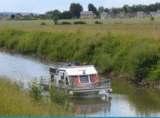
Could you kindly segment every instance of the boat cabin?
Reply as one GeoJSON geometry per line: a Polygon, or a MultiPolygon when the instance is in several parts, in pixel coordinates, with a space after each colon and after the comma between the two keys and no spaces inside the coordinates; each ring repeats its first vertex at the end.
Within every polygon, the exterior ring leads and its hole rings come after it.
{"type": "Polygon", "coordinates": [[[98,97],[102,97],[101,95],[97,95],[100,93],[104,91],[108,93],[109,93],[112,91],[111,86],[110,79],[100,80],[98,76],[98,74],[94,66],[93,65],[90,65],[86,66],[73,66],[58,68],[51,67],[50,70],[51,77],[51,81],[52,85],[56,87],[66,91],[66,90],[70,93],[79,98],[80,97],[98,97]]]}
{"type": "Polygon", "coordinates": [[[50,68],[51,80],[53,82],[57,85],[63,84],[65,86],[71,85],[75,87],[79,87],[83,88],[88,86],[91,85],[96,84],[99,80],[96,69],[95,70],[94,66],[90,65],[91,66],[78,66],[61,68],[55,69],[57,68],[50,68]]]}

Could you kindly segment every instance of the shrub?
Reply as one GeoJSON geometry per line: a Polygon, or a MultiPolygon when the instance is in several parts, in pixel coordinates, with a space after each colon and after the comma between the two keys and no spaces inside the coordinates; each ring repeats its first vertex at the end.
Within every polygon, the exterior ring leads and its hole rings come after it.
{"type": "Polygon", "coordinates": [[[47,25],[45,24],[47,23],[43,22],[39,25],[47,25]]]}
{"type": "Polygon", "coordinates": [[[55,16],[53,20],[55,25],[59,24],[58,23],[59,18],[56,16],[55,16]]]}
{"type": "Polygon", "coordinates": [[[95,20],[95,24],[102,24],[102,22],[96,21],[95,20]]]}
{"type": "Polygon", "coordinates": [[[40,100],[42,97],[42,91],[43,89],[41,85],[36,82],[38,81],[34,80],[31,84],[31,81],[28,86],[29,86],[29,91],[30,95],[34,97],[36,100],[40,100]]]}
{"type": "Polygon", "coordinates": [[[63,105],[67,102],[66,101],[69,97],[69,95],[64,93],[55,87],[53,86],[51,86],[51,88],[49,92],[50,92],[50,97],[51,101],[59,104],[63,105]]]}
{"type": "Polygon", "coordinates": [[[71,25],[71,23],[66,21],[62,22],[61,21],[61,25],[71,25]]]}
{"type": "Polygon", "coordinates": [[[115,22],[115,24],[124,24],[121,22],[115,22]]]}
{"type": "Polygon", "coordinates": [[[74,24],[86,24],[86,22],[82,21],[75,21],[74,24]]]}
{"type": "Polygon", "coordinates": [[[152,15],[151,17],[151,21],[154,21],[154,17],[152,15]]]}

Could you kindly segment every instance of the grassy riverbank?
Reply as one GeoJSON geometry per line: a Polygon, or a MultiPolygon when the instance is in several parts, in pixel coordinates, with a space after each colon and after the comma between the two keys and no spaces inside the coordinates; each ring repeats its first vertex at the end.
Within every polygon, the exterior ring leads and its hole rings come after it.
{"type": "Polygon", "coordinates": [[[159,83],[160,70],[159,65],[160,67],[160,43],[159,39],[160,35],[160,30],[156,23],[149,24],[125,24],[115,25],[115,24],[107,26],[108,25],[96,25],[58,26],[54,26],[53,30],[49,31],[44,29],[53,29],[49,26],[41,28],[41,30],[36,29],[32,30],[26,29],[22,31],[21,27],[17,28],[0,28],[0,47],[5,47],[9,49],[14,49],[20,52],[28,54],[32,53],[44,56],[52,59],[58,61],[63,61],[61,60],[70,61],[80,61],[81,63],[86,62],[89,64],[93,64],[100,67],[101,72],[112,72],[121,73],[132,76],[136,78],[140,81],[145,78],[150,82],[155,81],[159,83]],[[69,31],[70,28],[73,31],[69,31]]]}
{"type": "Polygon", "coordinates": [[[31,98],[27,93],[19,89],[16,83],[10,82],[11,81],[4,79],[6,78],[0,78],[0,116],[3,117],[51,117],[60,116],[58,117],[67,116],[74,116],[74,114],[70,113],[71,112],[65,110],[64,106],[61,106],[55,103],[53,103],[43,99],[40,101],[35,101],[35,99],[31,98]]]}

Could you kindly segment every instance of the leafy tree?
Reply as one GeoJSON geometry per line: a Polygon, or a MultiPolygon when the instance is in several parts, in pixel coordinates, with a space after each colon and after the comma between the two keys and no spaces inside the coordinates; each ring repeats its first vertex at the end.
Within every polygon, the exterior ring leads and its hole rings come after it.
{"type": "Polygon", "coordinates": [[[51,19],[52,18],[53,18],[57,16],[58,17],[60,17],[61,13],[59,10],[54,10],[52,13],[51,19]]]}
{"type": "Polygon", "coordinates": [[[61,13],[60,11],[56,9],[57,10],[51,11],[49,11],[45,13],[46,16],[53,19],[55,16],[60,17],[61,13]]]}
{"type": "Polygon", "coordinates": [[[69,11],[65,11],[60,15],[60,19],[70,19],[74,17],[73,13],[69,11]]]}
{"type": "Polygon", "coordinates": [[[129,9],[129,6],[128,5],[124,5],[122,9],[126,12],[124,13],[128,13],[129,9]]]}
{"type": "Polygon", "coordinates": [[[99,14],[100,13],[104,12],[104,7],[102,6],[101,5],[98,9],[99,14]]]}
{"type": "Polygon", "coordinates": [[[132,5],[134,6],[129,7],[129,11],[132,12],[137,12],[136,5],[132,5]]]}
{"type": "Polygon", "coordinates": [[[116,8],[112,8],[112,12],[115,14],[118,14],[119,12],[120,11],[116,8]]]}
{"type": "Polygon", "coordinates": [[[109,12],[109,9],[107,8],[104,9],[105,12],[109,12]]]}
{"type": "Polygon", "coordinates": [[[55,16],[53,20],[55,25],[59,24],[58,23],[58,19],[59,20],[58,16],[55,16]]]}
{"type": "Polygon", "coordinates": [[[38,16],[40,17],[38,18],[42,19],[46,19],[47,18],[46,15],[42,14],[38,16]]]}
{"type": "Polygon", "coordinates": [[[74,16],[78,18],[79,16],[80,18],[80,12],[83,11],[83,7],[78,3],[77,4],[75,3],[71,3],[70,8],[71,13],[72,12],[74,16]]]}
{"type": "Polygon", "coordinates": [[[93,4],[89,4],[88,7],[88,11],[94,11],[92,12],[98,16],[99,15],[97,10],[95,6],[93,4]]]}

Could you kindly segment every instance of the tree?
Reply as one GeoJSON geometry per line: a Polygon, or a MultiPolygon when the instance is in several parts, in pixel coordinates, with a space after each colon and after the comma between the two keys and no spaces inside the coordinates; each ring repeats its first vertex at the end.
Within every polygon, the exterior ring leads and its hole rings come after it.
{"type": "Polygon", "coordinates": [[[133,13],[137,12],[137,10],[136,5],[134,5],[130,7],[130,12],[135,12],[133,13]]]}
{"type": "Polygon", "coordinates": [[[93,4],[89,4],[88,7],[88,11],[94,11],[92,12],[98,16],[99,15],[97,10],[95,6],[93,4]]]}
{"type": "Polygon", "coordinates": [[[73,13],[69,11],[65,11],[60,15],[59,19],[70,19],[74,17],[73,13]]]}
{"type": "Polygon", "coordinates": [[[126,12],[124,13],[128,13],[129,9],[129,6],[128,5],[124,5],[122,9],[126,12]]]}
{"type": "Polygon", "coordinates": [[[100,13],[104,12],[104,7],[102,6],[101,5],[98,9],[99,14],[100,13]]]}
{"type": "Polygon", "coordinates": [[[105,12],[109,12],[109,9],[107,8],[104,9],[105,12]]]}
{"type": "Polygon", "coordinates": [[[53,20],[55,25],[59,24],[58,23],[58,18],[59,20],[58,16],[55,16],[53,20]]]}
{"type": "Polygon", "coordinates": [[[39,18],[44,20],[45,19],[47,18],[46,15],[42,14],[38,16],[40,17],[39,18]]]}
{"type": "Polygon", "coordinates": [[[51,11],[47,11],[45,14],[46,16],[53,19],[53,18],[57,16],[58,17],[60,17],[61,13],[60,11],[56,9],[57,10],[51,11]]]}
{"type": "Polygon", "coordinates": [[[58,17],[60,17],[61,13],[59,10],[54,10],[52,13],[51,19],[52,18],[53,18],[57,16],[58,17]]]}
{"type": "Polygon", "coordinates": [[[70,8],[71,13],[72,12],[74,16],[78,18],[79,16],[80,18],[80,12],[83,11],[83,7],[78,3],[77,4],[75,3],[71,3],[70,8]]]}
{"type": "Polygon", "coordinates": [[[116,8],[112,8],[112,11],[115,15],[118,14],[119,10],[116,8]]]}

